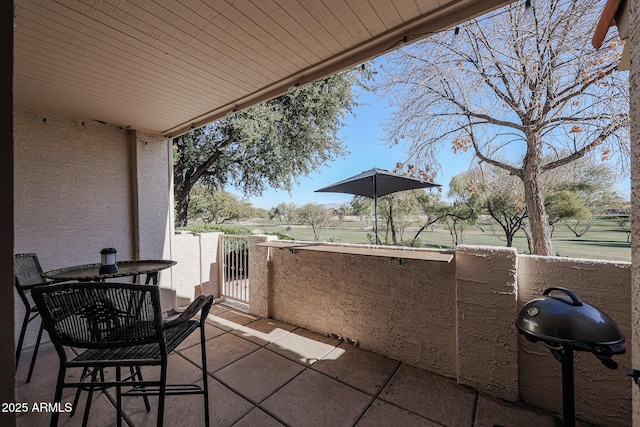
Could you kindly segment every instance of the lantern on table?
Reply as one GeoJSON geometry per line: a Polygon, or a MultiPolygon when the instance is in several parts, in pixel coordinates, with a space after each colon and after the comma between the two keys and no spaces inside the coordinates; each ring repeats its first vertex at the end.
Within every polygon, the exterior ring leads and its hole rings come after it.
{"type": "Polygon", "coordinates": [[[105,248],[101,250],[101,266],[99,272],[101,274],[112,274],[117,272],[118,268],[116,262],[116,256],[117,250],[114,248],[105,248]]]}

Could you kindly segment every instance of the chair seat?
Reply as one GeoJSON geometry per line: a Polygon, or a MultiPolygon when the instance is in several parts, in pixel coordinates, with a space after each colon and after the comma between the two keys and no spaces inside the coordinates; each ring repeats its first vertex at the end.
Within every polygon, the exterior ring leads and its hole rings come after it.
{"type": "MultiPolygon", "coordinates": [[[[114,360],[121,364],[125,361],[129,361],[124,364],[138,365],[145,364],[156,364],[161,360],[162,354],[160,346],[156,343],[128,347],[97,349],[90,349],[80,354],[66,364],[70,367],[75,365],[84,366],[93,361],[95,366],[105,366],[114,360]]],[[[168,353],[172,352],[185,338],[198,328],[199,322],[195,320],[189,320],[179,325],[166,329],[164,333],[168,353]]]]}

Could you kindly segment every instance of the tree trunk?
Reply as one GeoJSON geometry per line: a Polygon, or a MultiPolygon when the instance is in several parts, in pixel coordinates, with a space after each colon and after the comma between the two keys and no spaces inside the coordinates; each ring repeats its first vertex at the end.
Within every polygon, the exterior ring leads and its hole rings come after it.
{"type": "Polygon", "coordinates": [[[189,191],[179,190],[175,188],[176,214],[175,221],[174,223],[176,228],[181,227],[186,227],[188,218],[188,211],[187,213],[190,197],[189,191]]]}
{"type": "Polygon", "coordinates": [[[555,255],[549,231],[548,222],[541,187],[539,180],[540,173],[539,168],[539,161],[536,157],[528,154],[525,160],[522,178],[524,186],[524,190],[533,247],[533,254],[545,256],[553,256],[555,255]]]}
{"type": "Polygon", "coordinates": [[[507,232],[506,235],[506,247],[512,247],[513,245],[513,234],[509,232],[507,232]]]}
{"type": "Polygon", "coordinates": [[[394,222],[392,208],[392,203],[390,200],[389,207],[389,225],[391,230],[391,234],[392,240],[393,245],[397,245],[397,240],[395,224],[394,222]]]}

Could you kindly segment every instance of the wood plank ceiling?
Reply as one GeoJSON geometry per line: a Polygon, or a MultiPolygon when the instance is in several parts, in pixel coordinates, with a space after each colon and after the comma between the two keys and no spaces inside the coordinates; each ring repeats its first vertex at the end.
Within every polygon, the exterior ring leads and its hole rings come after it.
{"type": "Polygon", "coordinates": [[[48,114],[57,114],[84,120],[97,120],[129,128],[175,136],[256,103],[283,94],[289,87],[314,81],[397,47],[404,38],[411,41],[461,22],[509,2],[505,0],[142,0],[15,0],[14,95],[16,106],[48,114]]]}

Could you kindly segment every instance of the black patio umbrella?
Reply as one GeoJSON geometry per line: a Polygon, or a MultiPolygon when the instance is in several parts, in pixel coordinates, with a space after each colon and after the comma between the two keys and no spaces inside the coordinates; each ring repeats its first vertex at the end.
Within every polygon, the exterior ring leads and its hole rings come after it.
{"type": "Polygon", "coordinates": [[[315,191],[318,192],[334,192],[351,194],[363,196],[374,199],[375,232],[376,236],[376,244],[379,243],[378,235],[377,214],[377,198],[383,196],[396,192],[415,189],[439,186],[439,184],[435,184],[427,181],[391,172],[383,169],[373,168],[339,182],[315,191]]]}

